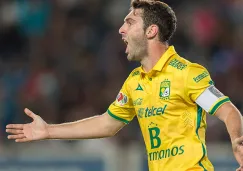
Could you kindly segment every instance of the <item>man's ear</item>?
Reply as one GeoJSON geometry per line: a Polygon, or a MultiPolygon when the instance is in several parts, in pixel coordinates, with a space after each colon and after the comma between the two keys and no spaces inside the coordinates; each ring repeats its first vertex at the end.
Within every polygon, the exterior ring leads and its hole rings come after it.
{"type": "Polygon", "coordinates": [[[148,39],[152,39],[158,35],[159,29],[157,25],[153,25],[149,26],[146,30],[146,35],[148,39]]]}

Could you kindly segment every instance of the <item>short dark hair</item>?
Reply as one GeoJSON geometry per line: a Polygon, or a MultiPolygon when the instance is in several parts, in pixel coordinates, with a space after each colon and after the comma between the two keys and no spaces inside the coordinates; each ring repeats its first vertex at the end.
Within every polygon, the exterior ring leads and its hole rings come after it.
{"type": "Polygon", "coordinates": [[[172,10],[170,6],[163,2],[161,2],[157,0],[132,0],[131,5],[131,9],[142,9],[143,13],[142,17],[144,22],[144,30],[146,30],[150,25],[154,24],[158,26],[159,30],[159,37],[160,41],[164,42],[168,42],[170,40],[174,33],[176,29],[177,21],[174,11],[172,10]]]}

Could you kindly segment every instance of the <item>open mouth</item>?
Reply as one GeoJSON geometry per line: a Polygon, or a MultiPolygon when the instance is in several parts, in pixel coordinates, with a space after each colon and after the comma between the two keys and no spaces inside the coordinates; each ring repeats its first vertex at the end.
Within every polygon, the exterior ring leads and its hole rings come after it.
{"type": "Polygon", "coordinates": [[[126,48],[125,53],[128,54],[128,41],[124,39],[123,40],[126,45],[126,48]]]}
{"type": "Polygon", "coordinates": [[[126,45],[128,44],[128,41],[124,39],[123,40],[126,45]]]}

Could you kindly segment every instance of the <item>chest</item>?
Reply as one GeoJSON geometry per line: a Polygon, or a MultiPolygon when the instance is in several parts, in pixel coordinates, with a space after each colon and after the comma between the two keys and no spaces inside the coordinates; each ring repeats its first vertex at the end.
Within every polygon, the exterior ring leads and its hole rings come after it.
{"type": "Polygon", "coordinates": [[[147,76],[147,75],[137,80],[133,83],[131,88],[132,102],[136,112],[138,118],[156,117],[160,117],[166,114],[176,114],[175,111],[177,111],[181,108],[183,108],[184,85],[183,80],[178,79],[173,73],[167,73],[151,77],[147,76]]]}

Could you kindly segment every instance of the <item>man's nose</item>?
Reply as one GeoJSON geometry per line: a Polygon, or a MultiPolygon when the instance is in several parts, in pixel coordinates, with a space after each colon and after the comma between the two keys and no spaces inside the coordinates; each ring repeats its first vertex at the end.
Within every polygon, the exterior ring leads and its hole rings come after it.
{"type": "Polygon", "coordinates": [[[123,35],[125,32],[124,28],[124,24],[120,27],[119,32],[119,34],[123,35]]]}

